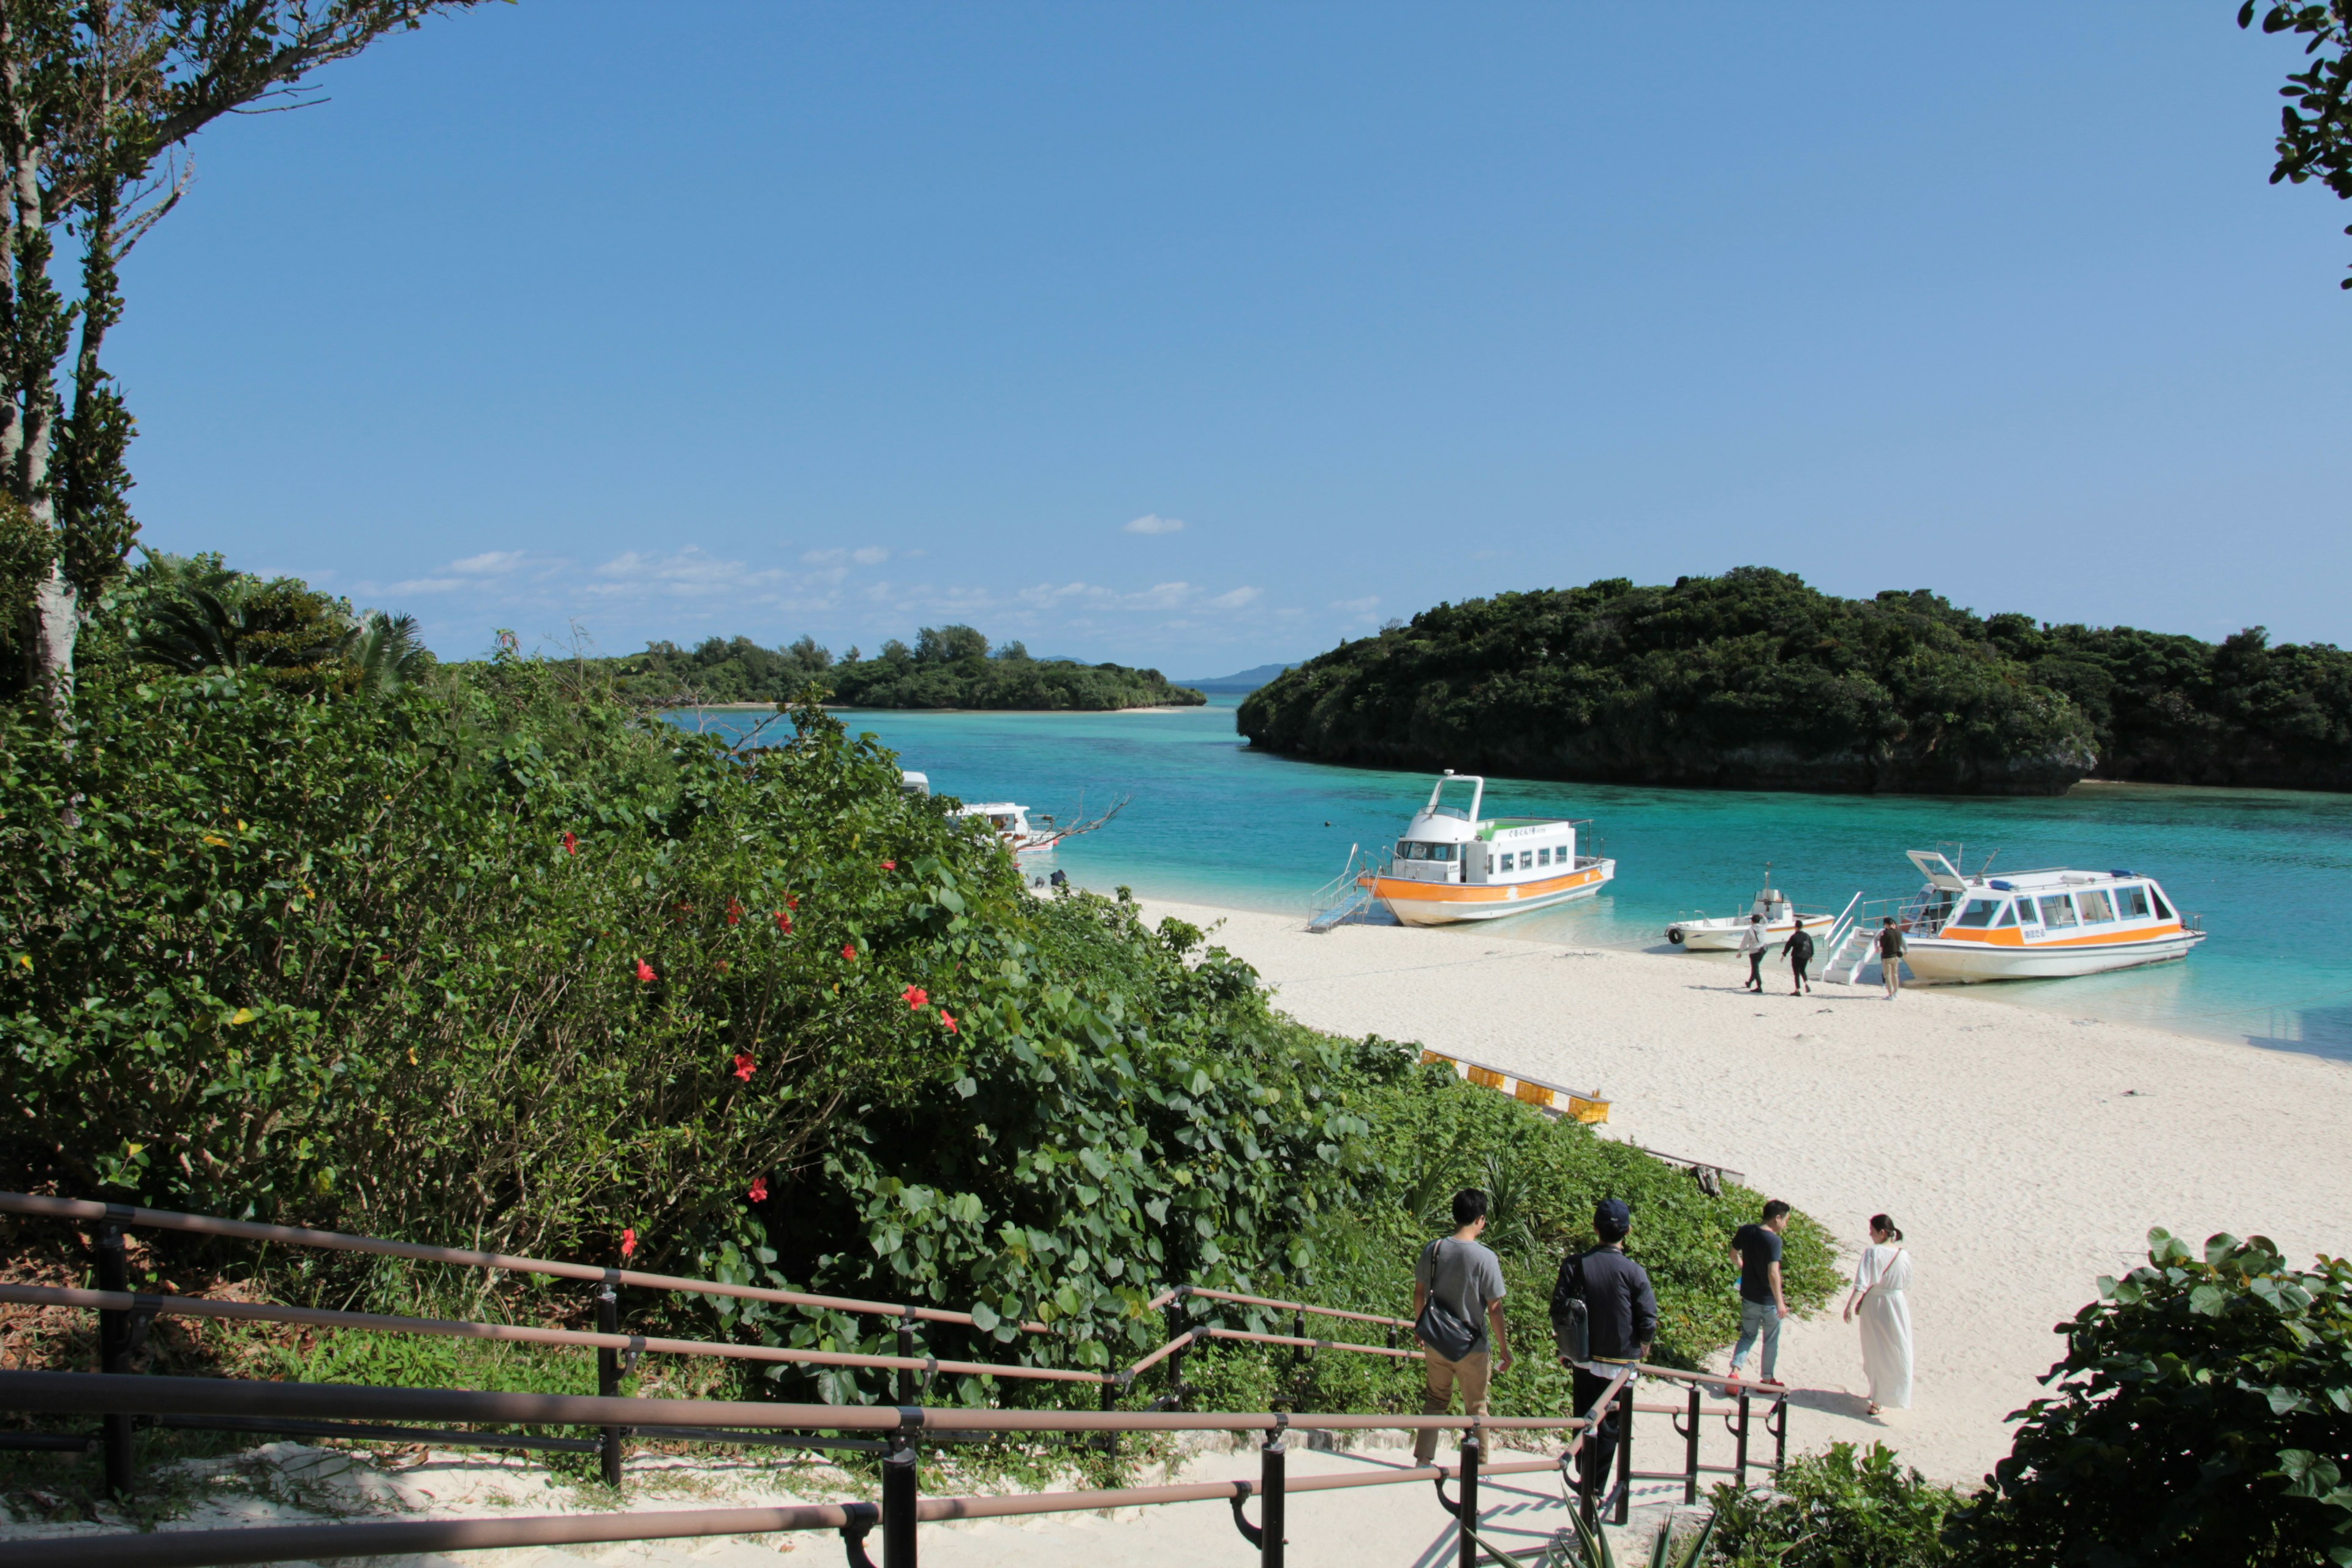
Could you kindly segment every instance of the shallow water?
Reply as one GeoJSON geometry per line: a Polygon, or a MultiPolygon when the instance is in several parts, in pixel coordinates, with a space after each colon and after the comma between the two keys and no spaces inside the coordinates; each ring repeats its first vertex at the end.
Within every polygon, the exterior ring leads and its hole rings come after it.
{"type": "MultiPolygon", "coordinates": [[[[1803,908],[1840,909],[1858,890],[1874,899],[1912,893],[1919,881],[1902,851],[1959,842],[1972,871],[1991,853],[1998,868],[2127,868],[2156,876],[2184,910],[2201,916],[2210,937],[2187,961],[2105,975],[1973,987],[1990,998],[2352,1059],[2352,942],[2332,933],[2333,900],[2352,891],[2352,795],[2085,784],[2061,798],[1874,797],[1676,790],[1490,779],[1486,813],[1590,817],[1600,851],[1619,860],[1618,879],[1597,899],[1480,926],[1478,933],[1669,951],[1662,931],[1676,916],[1742,912],[1770,861],[1774,881],[1803,908]]],[[[1353,845],[1373,850],[1391,843],[1431,789],[1430,775],[1331,767],[1254,752],[1232,730],[1237,698],[1220,698],[1202,710],[1106,714],[844,712],[851,730],[874,731],[940,792],[975,801],[1011,799],[1065,819],[1129,801],[1110,826],[1033,861],[1040,872],[1057,863],[1086,886],[1304,916],[1316,892],[1340,874],[1353,845]]],[[[685,726],[740,733],[761,715],[710,710],[672,716],[685,726]]]]}

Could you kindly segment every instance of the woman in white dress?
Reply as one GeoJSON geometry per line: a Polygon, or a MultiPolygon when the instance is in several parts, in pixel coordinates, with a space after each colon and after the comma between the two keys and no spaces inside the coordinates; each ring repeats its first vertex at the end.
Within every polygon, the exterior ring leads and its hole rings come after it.
{"type": "Polygon", "coordinates": [[[1907,1296],[1912,1269],[1901,1232],[1887,1215],[1874,1215],[1869,1226],[1872,1245],[1864,1250],[1843,1316],[1850,1322],[1859,1315],[1862,1347],[1869,1385],[1869,1414],[1875,1415],[1889,1408],[1907,1408],[1910,1405],[1914,1359],[1912,1325],[1907,1296]]]}

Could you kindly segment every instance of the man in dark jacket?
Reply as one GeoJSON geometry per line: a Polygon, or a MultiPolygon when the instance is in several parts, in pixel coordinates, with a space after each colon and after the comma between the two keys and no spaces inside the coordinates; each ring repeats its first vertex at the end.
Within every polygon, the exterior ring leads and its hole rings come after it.
{"type": "MultiPolygon", "coordinates": [[[[1561,1360],[1572,1369],[1574,1410],[1587,1414],[1624,1363],[1640,1361],[1648,1352],[1658,1323],[1658,1308],[1650,1279],[1642,1266],[1625,1256],[1624,1244],[1633,1218],[1625,1202],[1612,1198],[1599,1203],[1593,1217],[1600,1246],[1564,1259],[1552,1298],[1552,1315],[1557,1325],[1568,1316],[1570,1301],[1584,1302],[1589,1328],[1589,1359],[1581,1363],[1561,1360]]],[[[1584,1472],[1597,1488],[1604,1488],[1618,1448],[1620,1415],[1612,1413],[1587,1439],[1580,1451],[1584,1472]]]]}

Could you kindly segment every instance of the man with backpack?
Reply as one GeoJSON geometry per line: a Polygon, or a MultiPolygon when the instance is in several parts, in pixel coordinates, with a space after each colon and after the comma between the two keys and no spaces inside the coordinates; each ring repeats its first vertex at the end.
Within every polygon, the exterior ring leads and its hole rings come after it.
{"type": "Polygon", "coordinates": [[[1792,973],[1792,994],[1811,994],[1811,987],[1806,970],[1815,953],[1814,938],[1805,929],[1803,920],[1799,918],[1790,934],[1783,943],[1782,952],[1790,959],[1792,973]]]}
{"type": "MultiPolygon", "coordinates": [[[[1564,1259],[1551,1299],[1551,1313],[1563,1364],[1571,1368],[1575,1413],[1587,1414],[1624,1365],[1642,1360],[1654,1340],[1660,1314],[1647,1270],[1624,1254],[1632,1220],[1630,1206],[1612,1197],[1595,1206],[1594,1226],[1599,1246],[1564,1259]]],[[[1621,1415],[1612,1410],[1587,1437],[1580,1452],[1588,1485],[1596,1489],[1605,1486],[1619,1446],[1621,1415]]]]}
{"type": "MultiPolygon", "coordinates": [[[[1428,1243],[1416,1263],[1413,1333],[1425,1351],[1426,1394],[1423,1415],[1446,1415],[1458,1383],[1466,1416],[1488,1414],[1488,1389],[1493,1371],[1509,1372],[1513,1363],[1506,1331],[1503,1304],[1506,1290],[1497,1258],[1477,1239],[1487,1225],[1488,1194],[1475,1188],[1459,1191],[1453,1199],[1454,1235],[1428,1243]],[[1490,1363],[1488,1327],[1491,1323],[1493,1359],[1490,1363]]],[[[1415,1434],[1415,1465],[1432,1465],[1442,1433],[1433,1426],[1415,1434]]]]}

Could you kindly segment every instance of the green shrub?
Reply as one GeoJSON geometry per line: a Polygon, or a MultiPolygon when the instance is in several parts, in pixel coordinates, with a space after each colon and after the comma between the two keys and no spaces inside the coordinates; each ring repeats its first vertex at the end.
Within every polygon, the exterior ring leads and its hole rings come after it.
{"type": "Polygon", "coordinates": [[[1775,1489],[1743,1491],[1726,1482],[1715,1487],[1711,1497],[1717,1525],[1711,1559],[1740,1568],[1927,1568],[1953,1561],[1938,1535],[1957,1497],[1950,1489],[1932,1485],[1916,1470],[1905,1468],[1883,1444],[1860,1452],[1852,1444],[1837,1443],[1823,1453],[1791,1459],[1775,1489]]]}
{"type": "Polygon", "coordinates": [[[2352,1263],[2323,1258],[2312,1271],[2292,1270],[2267,1239],[2214,1236],[2199,1254],[2161,1229],[2151,1230],[2149,1262],[2122,1280],[2102,1279],[2101,1297],[2066,1326],[2067,1354],[2050,1374],[2055,1393],[2029,1405],[2012,1448],[1981,1494],[1955,1519],[1953,1539],[1971,1564],[2082,1564],[2088,1568],[2212,1564],[2352,1564],[2352,1263]]]}

